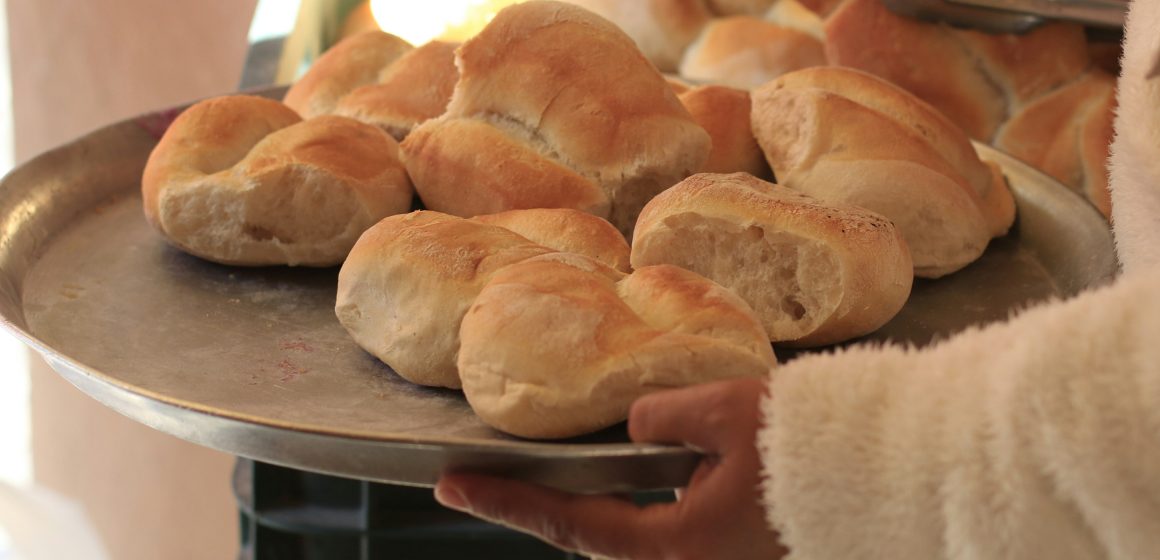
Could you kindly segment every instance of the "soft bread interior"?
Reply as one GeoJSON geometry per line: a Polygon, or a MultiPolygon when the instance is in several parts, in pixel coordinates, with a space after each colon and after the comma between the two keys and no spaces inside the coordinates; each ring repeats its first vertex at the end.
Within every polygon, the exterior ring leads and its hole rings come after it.
{"type": "Polygon", "coordinates": [[[794,340],[814,331],[833,314],[841,301],[842,279],[838,258],[826,244],[787,232],[769,231],[759,225],[745,225],[692,213],[683,213],[665,217],[662,228],[653,231],[639,248],[641,262],[666,262],[692,271],[729,287],[752,306],[773,341],[794,340]]]}

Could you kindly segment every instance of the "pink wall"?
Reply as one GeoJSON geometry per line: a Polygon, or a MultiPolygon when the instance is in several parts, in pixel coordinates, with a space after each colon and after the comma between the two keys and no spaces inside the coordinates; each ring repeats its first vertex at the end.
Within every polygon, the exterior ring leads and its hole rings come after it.
{"type": "MultiPolygon", "coordinates": [[[[256,0],[7,0],[17,163],[102,125],[146,111],[232,90],[238,82],[246,47],[246,33],[256,0]]],[[[31,386],[34,475],[37,482],[83,503],[115,560],[234,558],[238,550],[237,519],[228,480],[233,458],[161,434],[112,413],[62,380],[37,358],[33,359],[31,386]]]]}

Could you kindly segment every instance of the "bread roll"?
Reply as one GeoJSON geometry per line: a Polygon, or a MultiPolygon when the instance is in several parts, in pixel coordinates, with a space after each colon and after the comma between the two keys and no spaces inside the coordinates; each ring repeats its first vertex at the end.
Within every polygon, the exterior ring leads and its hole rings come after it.
{"type": "Polygon", "coordinates": [[[459,364],[465,395],[477,415],[486,423],[508,433],[527,438],[563,438],[591,432],[623,421],[633,400],[649,392],[722,379],[763,376],[777,363],[764,332],[748,306],[730,291],[691,272],[669,266],[645,267],[627,277],[579,255],[558,253],[512,265],[499,272],[486,285],[462,322],[459,364]]]}
{"type": "Polygon", "coordinates": [[[847,0],[825,22],[825,53],[831,64],[856,68],[881,77],[900,86],[938,109],[975,139],[989,142],[1002,122],[1022,105],[1075,78],[1090,65],[1082,28],[1073,24],[1055,23],[1042,26],[1023,35],[988,35],[980,32],[955,30],[947,26],[917,21],[892,13],[878,0],[847,0]]]}
{"type": "Polygon", "coordinates": [[[612,22],[630,36],[645,56],[662,72],[676,71],[683,53],[713,16],[702,0],[566,0],[571,3],[591,11],[612,22]]]}
{"type": "Polygon", "coordinates": [[[774,0],[705,0],[710,10],[714,13],[720,16],[743,15],[760,15],[767,11],[774,4],[774,0]]]}
{"type": "Polygon", "coordinates": [[[690,80],[703,83],[714,83],[742,89],[755,88],[785,73],[804,68],[827,64],[821,41],[811,35],[752,16],[733,16],[712,21],[685,53],[680,66],[680,74],[690,80]]]}
{"type": "MultiPolygon", "coordinates": [[[[461,385],[456,365],[460,321],[488,279],[505,266],[554,251],[505,228],[429,211],[421,211],[385,219],[368,230],[357,242],[339,273],[335,312],[340,322],[360,346],[390,366],[403,378],[421,385],[457,388],[461,385]]],[[[552,242],[553,246],[566,247],[616,262],[627,260],[627,245],[621,237],[590,236],[594,218],[579,212],[556,213],[554,223],[546,223],[543,213],[523,220],[518,214],[494,219],[512,224],[552,242]],[[562,238],[550,239],[551,230],[557,231],[562,238]],[[584,235],[584,239],[567,239],[571,235],[584,235]]]]}
{"type": "Polygon", "coordinates": [[[471,220],[481,223],[505,228],[534,242],[559,252],[576,253],[588,256],[612,268],[625,273],[630,271],[629,257],[630,247],[622,234],[607,221],[583,212],[571,209],[529,209],[508,211],[495,214],[477,216],[471,220]]]}
{"type": "Polygon", "coordinates": [[[224,264],[329,266],[341,263],[360,234],[383,217],[409,210],[414,193],[398,155],[397,143],[377,128],[341,117],[323,117],[302,121],[294,111],[275,101],[251,96],[229,96],[204,101],[189,108],[176,119],[151,154],[144,171],[142,187],[146,217],[172,244],[193,255],[224,264]]]}
{"type": "Polygon", "coordinates": [[[377,82],[384,71],[401,56],[412,49],[411,45],[399,38],[381,31],[368,31],[344,39],[329,49],[313,63],[308,71],[289,88],[283,100],[285,104],[306,118],[333,113],[340,99],[359,87],[377,82]]]}
{"type": "Polygon", "coordinates": [[[642,213],[634,235],[631,264],[637,268],[668,263],[702,275],[734,291],[752,307],[772,341],[797,346],[814,346],[836,343],[873,332],[893,318],[909,297],[913,275],[913,263],[901,234],[886,218],[861,208],[839,204],[827,204],[793,190],[740,173],[724,175],[702,174],[691,177],[653,199],[642,213]]]}
{"type": "Polygon", "coordinates": [[[753,92],[753,130],[780,183],[825,201],[858,205],[888,217],[901,231],[911,251],[916,275],[935,278],[955,271],[979,258],[991,238],[1005,234],[1014,220],[1014,201],[998,169],[980,161],[963,133],[931,107],[897,87],[871,75],[842,67],[812,68],[787,75],[753,92]]]}
{"type": "Polygon", "coordinates": [[[772,178],[772,173],[753,134],[750,122],[751,100],[747,91],[721,86],[709,85],[691,89],[679,94],[680,99],[697,123],[707,131],[712,140],[712,149],[707,160],[698,172],[717,173],[745,172],[758,177],[772,178]]]}
{"type": "Polygon", "coordinates": [[[769,8],[764,16],[766,20],[786,28],[795,29],[814,37],[820,41],[824,41],[824,26],[822,18],[799,0],[779,0],[769,8]]]}
{"type": "Polygon", "coordinates": [[[417,125],[442,114],[450,100],[458,75],[454,60],[456,43],[433,41],[405,53],[383,71],[377,82],[354,89],[338,101],[334,114],[346,116],[381,127],[398,140],[402,140],[417,125]]]}
{"type": "Polygon", "coordinates": [[[1115,79],[1099,70],[1094,70],[1077,81],[1037,100],[1012,117],[999,131],[995,146],[1046,172],[1083,195],[1106,217],[1112,216],[1106,164],[1113,135],[1112,126],[1115,109],[1115,79]]]}
{"type": "Polygon", "coordinates": [[[711,141],[678,100],[660,73],[646,61],[627,36],[607,21],[583,9],[559,2],[531,1],[503,9],[481,33],[461,47],[456,55],[461,77],[445,114],[416,128],[402,144],[408,170],[424,203],[431,209],[463,217],[521,208],[560,207],[580,209],[609,219],[622,232],[630,234],[638,212],[651,197],[698,169],[708,155],[711,141]]]}

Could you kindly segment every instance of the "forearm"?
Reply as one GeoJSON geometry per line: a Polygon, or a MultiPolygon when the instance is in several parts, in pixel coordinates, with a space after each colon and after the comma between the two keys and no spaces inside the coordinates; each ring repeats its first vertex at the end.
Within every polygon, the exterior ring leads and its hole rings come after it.
{"type": "Polygon", "coordinates": [[[1160,431],[1160,300],[1153,292],[1160,270],[1123,280],[1113,288],[1028,312],[1011,322],[961,336],[928,351],[860,348],[834,356],[807,357],[775,372],[765,410],[767,425],[759,436],[768,477],[765,496],[771,520],[797,558],[1140,558],[1160,549],[1160,431]]]}

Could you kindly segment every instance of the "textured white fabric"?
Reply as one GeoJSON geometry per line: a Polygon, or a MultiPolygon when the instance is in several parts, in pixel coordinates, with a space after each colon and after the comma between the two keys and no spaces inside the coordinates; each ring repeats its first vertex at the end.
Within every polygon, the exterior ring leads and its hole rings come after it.
{"type": "Polygon", "coordinates": [[[769,519],[798,560],[893,559],[1139,559],[1160,557],[1160,77],[1147,78],[1160,51],[1160,0],[1137,0],[1130,15],[1113,161],[1112,186],[1116,240],[1124,274],[1112,286],[1032,309],[1005,323],[967,332],[922,352],[893,347],[860,347],[837,354],[802,358],[772,373],[771,398],[763,403],[766,425],[758,435],[767,477],[764,490],[769,519]]]}
{"type": "Polygon", "coordinates": [[[1122,64],[1122,75],[1118,85],[1118,110],[1115,126],[1116,133],[1110,160],[1110,184],[1113,189],[1113,220],[1116,225],[1117,251],[1125,271],[1130,272],[1160,264],[1160,192],[1160,76],[1155,75],[1160,58],[1160,3],[1156,0],[1142,0],[1134,3],[1129,15],[1128,32],[1122,64]]]}

